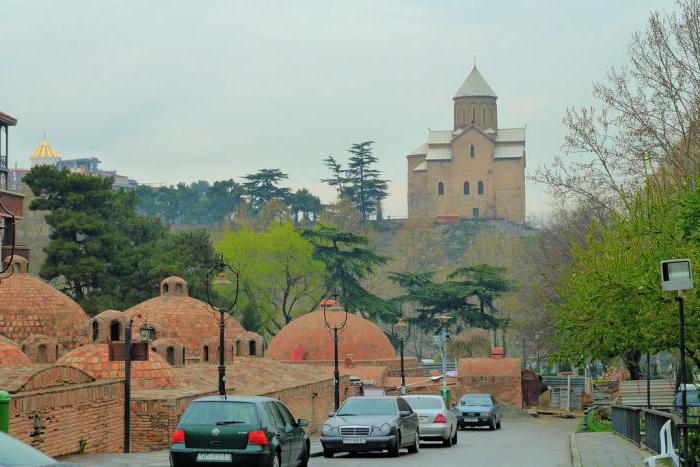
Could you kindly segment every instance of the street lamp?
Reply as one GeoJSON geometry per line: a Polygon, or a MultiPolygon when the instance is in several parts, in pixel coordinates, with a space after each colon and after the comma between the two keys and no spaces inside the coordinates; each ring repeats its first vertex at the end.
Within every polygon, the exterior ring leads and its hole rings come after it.
{"type": "Polygon", "coordinates": [[[396,323],[392,325],[392,336],[399,341],[400,353],[400,366],[401,388],[401,394],[405,395],[407,392],[405,377],[404,354],[404,343],[410,336],[410,328],[403,317],[399,317],[396,323]]]}
{"type": "Polygon", "coordinates": [[[338,294],[333,292],[332,299],[326,299],[321,302],[321,305],[323,310],[324,322],[327,328],[333,331],[334,337],[334,403],[335,411],[337,411],[340,404],[339,381],[338,345],[338,331],[344,328],[347,323],[348,315],[347,309],[344,309],[344,319],[341,324],[336,321],[329,323],[327,313],[327,308],[337,305],[337,300],[338,294]]]}
{"type": "Polygon", "coordinates": [[[239,273],[230,266],[224,259],[223,254],[220,257],[207,274],[206,281],[206,295],[208,305],[214,310],[219,312],[219,355],[218,378],[218,389],[219,395],[226,396],[225,375],[226,369],[225,365],[224,348],[225,324],[225,315],[234,309],[238,299],[239,293],[239,273]],[[235,278],[235,291],[234,299],[227,305],[223,305],[217,306],[213,303],[210,291],[211,276],[216,273],[216,278],[213,282],[214,286],[224,287],[231,286],[234,284],[227,276],[227,271],[233,274],[235,278]]]}
{"type": "Polygon", "coordinates": [[[541,337],[539,333],[537,333],[536,335],[535,333],[536,349],[536,361],[537,375],[541,374],[540,359],[540,341],[541,337]]]}
{"type": "Polygon", "coordinates": [[[451,318],[449,315],[442,314],[435,317],[435,319],[441,323],[439,339],[441,352],[442,368],[442,379],[441,394],[447,405],[450,406],[450,395],[447,386],[447,349],[446,344],[448,337],[447,324],[451,318]]]}
{"type": "Polygon", "coordinates": [[[688,421],[686,364],[685,357],[686,352],[685,343],[684,297],[684,291],[689,290],[693,288],[693,283],[691,263],[689,259],[677,259],[671,260],[661,261],[661,283],[663,291],[677,291],[676,299],[679,304],[679,339],[680,361],[680,376],[682,415],[682,424],[680,424],[683,436],[682,445],[682,450],[684,461],[687,462],[688,456],[688,421]]]}

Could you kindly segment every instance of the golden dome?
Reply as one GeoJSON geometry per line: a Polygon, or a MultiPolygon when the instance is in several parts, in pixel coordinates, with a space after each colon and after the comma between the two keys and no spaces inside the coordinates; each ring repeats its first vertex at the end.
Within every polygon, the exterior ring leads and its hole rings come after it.
{"type": "Polygon", "coordinates": [[[59,159],[60,157],[57,151],[51,146],[46,138],[43,138],[41,142],[33,152],[30,156],[31,159],[46,158],[52,158],[59,159]]]}

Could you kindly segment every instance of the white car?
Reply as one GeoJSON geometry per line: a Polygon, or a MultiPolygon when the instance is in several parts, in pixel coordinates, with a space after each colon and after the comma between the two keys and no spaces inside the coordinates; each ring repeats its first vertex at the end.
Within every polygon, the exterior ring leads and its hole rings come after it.
{"type": "Polygon", "coordinates": [[[457,436],[458,426],[456,417],[453,411],[445,404],[444,400],[441,396],[433,395],[409,395],[403,397],[413,410],[418,416],[419,421],[420,439],[423,441],[441,441],[445,447],[449,447],[457,443],[457,436]]]}

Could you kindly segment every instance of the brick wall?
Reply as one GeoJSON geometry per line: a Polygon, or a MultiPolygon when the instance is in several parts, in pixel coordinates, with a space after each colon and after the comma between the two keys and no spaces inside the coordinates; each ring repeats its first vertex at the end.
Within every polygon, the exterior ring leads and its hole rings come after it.
{"type": "Polygon", "coordinates": [[[58,456],[79,452],[81,439],[85,440],[84,452],[119,452],[123,446],[123,383],[119,381],[101,381],[13,394],[10,404],[10,434],[20,440],[37,448],[51,456],[58,456]]]}
{"type": "Polygon", "coordinates": [[[466,393],[488,393],[494,395],[500,403],[512,405],[517,408],[522,407],[521,381],[521,363],[519,358],[461,358],[458,363],[458,378],[457,389],[458,397],[466,393]]]}

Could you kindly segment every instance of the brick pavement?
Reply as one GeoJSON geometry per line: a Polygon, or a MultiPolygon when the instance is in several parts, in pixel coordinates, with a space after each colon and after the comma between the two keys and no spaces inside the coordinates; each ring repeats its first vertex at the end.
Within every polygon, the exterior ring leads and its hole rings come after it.
{"type": "Polygon", "coordinates": [[[572,458],[574,467],[601,467],[644,466],[644,459],[652,455],[649,451],[644,450],[612,432],[602,432],[600,433],[575,433],[571,435],[571,444],[572,458]]]}

